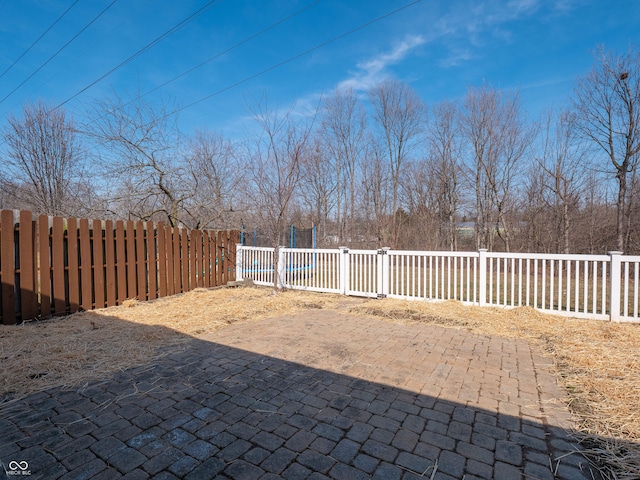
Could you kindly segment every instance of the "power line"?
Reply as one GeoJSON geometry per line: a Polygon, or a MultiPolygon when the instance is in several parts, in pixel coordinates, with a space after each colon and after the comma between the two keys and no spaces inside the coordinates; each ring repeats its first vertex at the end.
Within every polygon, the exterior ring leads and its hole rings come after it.
{"type": "Polygon", "coordinates": [[[99,82],[124,66],[174,33],[214,6],[212,4],[221,2],[223,0],[210,0],[209,2],[174,26],[158,37],[130,56],[122,62],[108,71],[98,78],[64,101],[57,106],[56,109],[63,106],[99,82]]]}
{"type": "Polygon", "coordinates": [[[323,47],[334,42],[350,35],[395,14],[420,2],[422,0],[415,0],[380,16],[348,31],[319,44],[311,48],[256,73],[208,95],[182,107],[181,107],[170,113],[177,113],[191,107],[220,94],[267,73],[323,47]]]}
{"type": "Polygon", "coordinates": [[[24,80],[16,87],[3,98],[0,100],[0,104],[1,104],[14,93],[43,68],[80,35],[96,21],[105,13],[115,4],[117,0],[114,0],[104,9],[87,24],[66,43],[42,64],[30,75],[24,80]]]}
{"type": "Polygon", "coordinates": [[[320,2],[322,0],[316,0],[297,11],[281,19],[265,28],[222,51],[193,67],[176,76],[139,96],[138,98],[144,97],[189,74],[210,62],[228,53],[271,30],[277,26],[302,13],[320,2]]]}
{"type": "Polygon", "coordinates": [[[8,67],[0,75],[0,79],[14,66],[46,35],[66,14],[77,4],[79,0],[75,0],[46,30],[8,67]]]}

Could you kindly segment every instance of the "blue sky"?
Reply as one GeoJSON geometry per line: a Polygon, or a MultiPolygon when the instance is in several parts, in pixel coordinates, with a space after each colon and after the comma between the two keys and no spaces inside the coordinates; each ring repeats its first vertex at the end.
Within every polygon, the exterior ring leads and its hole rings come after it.
{"type": "Polygon", "coordinates": [[[524,106],[534,117],[548,108],[566,104],[576,78],[587,73],[593,62],[592,52],[599,44],[620,53],[639,45],[640,0],[516,0],[510,1],[422,0],[341,38],[334,39],[406,5],[412,1],[350,0],[216,0],[115,0],[14,0],[0,0],[0,75],[67,9],[71,8],[0,80],[0,116],[0,126],[10,111],[18,115],[23,103],[40,99],[56,105],[66,101],[64,108],[80,120],[93,99],[106,97],[115,91],[125,98],[149,92],[148,100],[166,99],[184,106],[179,125],[188,134],[200,127],[221,130],[231,137],[241,134],[251,100],[266,95],[271,103],[286,107],[295,101],[299,109],[316,105],[320,96],[346,84],[365,96],[368,88],[384,78],[397,78],[409,84],[427,104],[462,99],[470,86],[486,82],[497,88],[520,91],[524,106]],[[100,78],[204,6],[203,10],[191,21],[94,84],[100,78]],[[184,74],[205,61],[203,66],[184,74]]]}

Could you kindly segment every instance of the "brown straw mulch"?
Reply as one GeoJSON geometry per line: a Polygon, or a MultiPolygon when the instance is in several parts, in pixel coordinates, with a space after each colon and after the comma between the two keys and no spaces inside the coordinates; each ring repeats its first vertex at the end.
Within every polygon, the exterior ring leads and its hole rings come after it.
{"type": "Polygon", "coordinates": [[[120,306],[15,326],[0,326],[0,407],[27,394],[54,387],[81,388],[89,382],[109,377],[115,371],[146,364],[161,356],[183,348],[191,336],[211,332],[235,322],[257,321],[267,317],[292,314],[311,308],[335,309],[348,304],[350,313],[377,317],[396,322],[427,322],[454,328],[464,328],[480,334],[522,338],[539,343],[554,360],[567,388],[567,403],[580,422],[581,439],[590,454],[601,461],[601,470],[606,478],[625,480],[640,477],[640,325],[560,318],[542,314],[530,308],[506,309],[467,307],[453,301],[436,303],[385,299],[381,300],[350,302],[342,296],[289,291],[274,295],[270,289],[244,288],[211,290],[199,289],[185,294],[144,303],[131,300],[120,306]]]}
{"type": "Polygon", "coordinates": [[[106,378],[116,371],[141,365],[181,347],[193,336],[214,331],[232,323],[258,320],[267,316],[290,314],[305,309],[327,307],[340,299],[334,296],[313,296],[291,292],[275,295],[269,290],[249,288],[211,290],[199,289],[183,294],[147,302],[128,300],[121,306],[79,313],[38,322],[30,322],[17,326],[0,326],[0,408],[2,408],[2,396],[11,393],[13,398],[54,387],[76,388],[92,380],[106,378]]]}

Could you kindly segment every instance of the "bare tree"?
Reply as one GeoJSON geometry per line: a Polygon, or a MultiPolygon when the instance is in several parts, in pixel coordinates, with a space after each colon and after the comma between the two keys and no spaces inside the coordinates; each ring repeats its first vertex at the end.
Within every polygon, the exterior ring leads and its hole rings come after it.
{"type": "Polygon", "coordinates": [[[457,250],[457,242],[456,227],[459,203],[461,194],[460,177],[463,143],[462,133],[459,124],[458,107],[452,103],[442,103],[434,107],[431,119],[427,128],[427,136],[431,158],[430,165],[431,176],[434,180],[440,223],[439,227],[446,239],[447,248],[452,251],[457,250]]]}
{"type": "Polygon", "coordinates": [[[524,122],[518,95],[508,96],[501,92],[484,86],[479,89],[471,88],[468,93],[462,118],[462,125],[471,147],[472,157],[468,166],[468,171],[476,196],[476,248],[493,248],[496,235],[502,240],[506,251],[510,250],[513,233],[509,220],[509,214],[515,205],[514,184],[519,173],[518,167],[533,139],[535,130],[524,122]]]}
{"type": "Polygon", "coordinates": [[[555,228],[554,236],[556,244],[556,253],[571,253],[570,236],[573,218],[579,208],[579,200],[584,188],[586,173],[590,162],[582,142],[576,137],[575,116],[568,111],[560,112],[556,120],[550,113],[547,117],[543,134],[543,143],[539,156],[535,158],[538,171],[545,193],[544,198],[552,214],[551,220],[555,228]]]}
{"type": "Polygon", "coordinates": [[[257,217],[261,222],[261,226],[270,238],[275,249],[274,256],[274,288],[278,286],[278,249],[283,243],[283,236],[287,223],[293,198],[300,183],[301,166],[308,152],[310,137],[314,116],[305,122],[296,123],[293,118],[291,109],[283,113],[269,108],[267,99],[264,98],[251,107],[253,117],[259,129],[252,141],[249,160],[251,167],[251,194],[257,217]]]}
{"type": "Polygon", "coordinates": [[[237,227],[240,214],[245,210],[241,193],[241,185],[245,179],[245,172],[241,165],[234,145],[220,134],[206,130],[197,132],[188,142],[184,158],[188,181],[193,187],[193,196],[186,201],[187,207],[185,213],[191,217],[192,227],[201,229],[237,227]]]}
{"type": "MultiPolygon", "coordinates": [[[[324,151],[323,144],[316,139],[308,153],[303,159],[302,166],[301,187],[303,191],[302,200],[310,212],[313,224],[319,225],[320,236],[322,245],[330,244],[327,232],[330,215],[337,207],[337,195],[338,183],[334,168],[324,151]]],[[[340,237],[337,242],[340,243],[340,237]]]]}
{"type": "Polygon", "coordinates": [[[368,151],[368,161],[363,164],[363,177],[362,181],[363,189],[363,198],[362,200],[364,215],[367,220],[371,230],[376,239],[377,247],[389,246],[391,238],[391,220],[392,215],[389,211],[389,206],[392,196],[390,185],[391,181],[384,155],[379,148],[374,145],[368,151]]]}
{"type": "Polygon", "coordinates": [[[582,135],[605,153],[610,168],[609,172],[614,175],[618,186],[616,206],[616,229],[617,249],[625,252],[629,214],[631,206],[629,180],[637,169],[640,150],[640,52],[630,49],[626,54],[618,55],[606,52],[602,46],[595,54],[596,62],[589,74],[578,81],[574,94],[573,102],[577,117],[577,126],[582,135]]]}
{"type": "Polygon", "coordinates": [[[436,250],[449,242],[448,231],[443,231],[441,213],[439,203],[440,181],[434,173],[434,162],[426,161],[410,165],[405,169],[403,182],[409,218],[408,225],[403,226],[403,248],[436,250]],[[443,242],[443,233],[445,238],[443,242]]]}
{"type": "Polygon", "coordinates": [[[333,160],[337,186],[335,190],[336,196],[336,207],[338,230],[338,242],[343,243],[344,230],[343,223],[346,228],[347,237],[351,242],[354,231],[354,223],[356,215],[356,189],[359,166],[364,150],[364,140],[366,129],[366,115],[364,109],[355,94],[350,88],[346,90],[336,90],[333,95],[324,101],[320,130],[324,145],[333,160]],[[343,196],[348,197],[343,201],[343,196]]]}
{"type": "Polygon", "coordinates": [[[75,127],[72,121],[68,119],[63,109],[52,109],[39,100],[36,104],[29,104],[24,107],[21,119],[10,115],[2,136],[7,145],[7,157],[5,171],[5,182],[13,187],[12,191],[21,196],[13,201],[18,205],[22,205],[36,212],[51,215],[76,214],[76,205],[74,195],[74,185],[81,180],[82,174],[80,150],[75,127]]]}
{"type": "Polygon", "coordinates": [[[164,218],[172,226],[177,226],[184,218],[185,201],[193,195],[193,187],[185,179],[185,171],[176,161],[180,137],[177,125],[177,109],[162,103],[157,105],[147,102],[140,97],[128,102],[115,93],[112,98],[96,103],[86,128],[88,135],[99,145],[108,182],[116,181],[118,186],[113,197],[118,216],[145,219],[164,218]]]}
{"type": "Polygon", "coordinates": [[[423,119],[424,107],[418,96],[408,85],[396,80],[389,80],[383,82],[372,89],[369,95],[374,111],[374,123],[381,135],[382,139],[381,145],[383,149],[391,185],[391,210],[393,217],[390,235],[392,248],[397,243],[400,230],[400,218],[397,214],[400,206],[400,199],[401,173],[404,166],[410,159],[412,151],[415,147],[424,124],[423,119]]]}

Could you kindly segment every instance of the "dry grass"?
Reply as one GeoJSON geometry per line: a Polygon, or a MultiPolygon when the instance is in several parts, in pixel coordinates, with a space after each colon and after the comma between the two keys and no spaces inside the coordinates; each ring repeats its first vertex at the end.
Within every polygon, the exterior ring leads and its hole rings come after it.
{"type": "Polygon", "coordinates": [[[108,377],[115,371],[141,365],[181,347],[191,336],[214,331],[234,322],[253,321],[269,316],[294,313],[303,309],[328,307],[340,300],[337,296],[312,296],[294,292],[272,295],[270,290],[240,288],[215,290],[197,289],[185,294],[149,302],[126,301],[122,306],[78,313],[41,322],[32,322],[17,326],[0,326],[0,396],[12,393],[14,398],[45,389],[58,386],[70,388],[82,385],[89,381],[108,377]]]}
{"type": "Polygon", "coordinates": [[[371,315],[403,322],[426,322],[460,328],[466,328],[476,333],[528,339],[540,343],[554,359],[567,389],[567,403],[580,422],[578,426],[584,445],[593,455],[602,459],[601,469],[609,478],[626,479],[640,479],[640,369],[640,325],[563,318],[542,314],[528,307],[509,310],[494,308],[466,307],[457,302],[430,303],[389,300],[372,302],[351,308],[352,313],[371,315]]]}
{"type": "MultiPolygon", "coordinates": [[[[199,289],[182,295],[144,303],[129,300],[123,306],[76,314],[43,322],[12,326],[0,326],[0,395],[7,400],[52,387],[80,387],[88,382],[110,376],[114,371],[144,364],[183,346],[190,336],[210,332],[235,322],[254,321],[271,316],[291,314],[310,308],[336,308],[346,301],[344,297],[290,291],[274,295],[267,289],[241,288],[212,290],[199,289]]],[[[388,300],[364,301],[349,308],[349,312],[403,322],[428,322],[456,328],[465,328],[481,334],[523,338],[538,342],[553,356],[567,387],[568,403],[581,422],[579,426],[592,453],[607,460],[603,467],[609,478],[625,479],[640,478],[640,329],[639,325],[568,319],[541,314],[530,308],[505,309],[466,307],[456,302],[431,303],[388,300]]]]}

